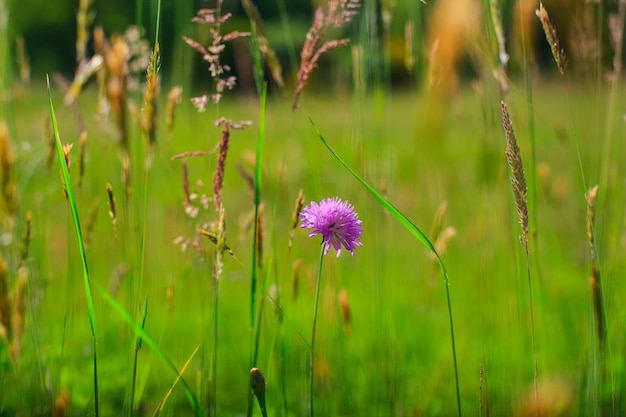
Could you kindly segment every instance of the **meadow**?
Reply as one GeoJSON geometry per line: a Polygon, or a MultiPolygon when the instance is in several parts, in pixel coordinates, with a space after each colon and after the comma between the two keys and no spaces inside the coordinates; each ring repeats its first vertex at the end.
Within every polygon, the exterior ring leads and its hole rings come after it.
{"type": "Polygon", "coordinates": [[[150,134],[141,131],[140,109],[148,107],[145,94],[128,95],[128,148],[120,140],[119,120],[102,112],[102,95],[96,82],[85,85],[74,107],[65,105],[61,85],[34,79],[27,87],[14,80],[10,101],[2,108],[7,128],[0,139],[3,193],[0,278],[0,416],[262,415],[258,400],[265,400],[264,416],[296,416],[315,415],[357,416],[542,415],[623,415],[625,386],[624,293],[625,201],[623,82],[619,74],[610,81],[570,72],[571,65],[562,77],[555,71],[532,78],[532,98],[520,75],[507,94],[487,70],[439,95],[424,88],[393,88],[389,83],[364,87],[350,81],[336,85],[313,84],[304,88],[298,109],[293,110],[293,88],[246,95],[226,92],[220,102],[199,113],[189,99],[213,87],[184,91],[168,127],[168,84],[153,103],[159,112],[150,134]],[[299,192],[305,205],[336,196],[351,203],[362,222],[361,248],[320,256],[320,236],[311,237],[297,222],[299,192]],[[501,100],[507,104],[528,184],[528,236],[521,230],[507,157],[501,100]],[[241,130],[231,127],[219,209],[213,189],[225,127],[214,124],[223,115],[234,122],[252,121],[241,130]],[[73,143],[69,156],[70,187],[64,187],[62,144],[73,143]],[[322,139],[376,191],[371,193],[331,153],[322,139]],[[264,389],[251,391],[251,367],[264,374],[264,389]],[[406,225],[382,199],[392,203],[420,232],[406,225]],[[80,234],[67,202],[75,202],[80,234]],[[51,105],[58,125],[51,124],[51,105]]]}

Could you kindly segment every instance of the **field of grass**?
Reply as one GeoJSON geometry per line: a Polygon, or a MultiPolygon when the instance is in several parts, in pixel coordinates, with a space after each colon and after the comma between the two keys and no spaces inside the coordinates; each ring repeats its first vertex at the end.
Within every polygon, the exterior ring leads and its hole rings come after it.
{"type": "MultiPolygon", "coordinates": [[[[261,415],[256,399],[250,411],[250,367],[259,368],[265,375],[267,416],[309,416],[311,377],[317,416],[445,416],[458,414],[454,356],[458,364],[459,405],[464,415],[621,415],[625,412],[626,344],[624,337],[626,173],[621,139],[625,131],[622,99],[610,103],[611,86],[568,78],[534,80],[532,101],[533,133],[529,131],[528,101],[520,81],[505,98],[526,170],[530,224],[527,255],[519,240],[520,230],[507,162],[499,92],[494,80],[480,79],[438,102],[425,91],[384,89],[376,94],[306,90],[294,112],[291,95],[271,90],[264,119],[259,97],[230,95],[201,114],[190,103],[191,92],[185,91],[169,133],[160,114],[156,141],[148,159],[136,116],[129,110],[130,179],[126,179],[116,121],[99,115],[97,86],[87,86],[78,105],[88,133],[81,184],[79,123],[55,84],[51,91],[61,142],[75,144],[70,153],[73,196],[81,225],[94,308],[88,306],[79,246],[54,147],[46,85],[38,79],[27,88],[15,86],[7,115],[14,164],[4,165],[0,282],[0,384],[0,416],[169,415],[261,415]],[[290,245],[295,202],[301,189],[307,204],[336,196],[352,203],[363,225],[362,246],[337,258],[332,250],[323,260],[313,368],[310,373],[311,331],[320,259],[320,239],[297,227],[290,245]],[[221,129],[213,125],[220,116],[253,122],[242,131],[232,129],[222,191],[227,244],[235,256],[224,253],[222,273],[215,275],[216,254],[225,248],[205,237],[182,250],[180,243],[196,237],[198,228],[218,233],[219,216],[212,198],[221,129]],[[435,245],[447,269],[456,351],[453,355],[445,281],[435,257],[336,160],[320,140],[311,121],[341,158],[425,233],[435,245]],[[605,339],[598,338],[588,227],[588,190],[598,183],[593,234],[602,287],[605,339]],[[260,165],[259,200],[262,214],[256,239],[254,184],[257,161],[260,165]],[[183,185],[183,159],[197,217],[190,216],[183,185]],[[130,326],[122,311],[137,323],[146,304],[144,332],[130,326]],[[111,218],[107,183],[116,201],[115,220],[111,218]],[[203,150],[205,156],[171,159],[177,154],[203,150]],[[14,211],[7,197],[7,184],[15,184],[14,211]],[[211,199],[205,208],[201,203],[203,193],[211,199]],[[256,161],[260,137],[263,157],[256,161]],[[90,322],[95,317],[95,345],[90,322]],[[6,333],[8,313],[13,333],[6,333]],[[145,342],[136,350],[138,333],[145,342]]],[[[167,108],[165,93],[157,108],[167,108]]]]}

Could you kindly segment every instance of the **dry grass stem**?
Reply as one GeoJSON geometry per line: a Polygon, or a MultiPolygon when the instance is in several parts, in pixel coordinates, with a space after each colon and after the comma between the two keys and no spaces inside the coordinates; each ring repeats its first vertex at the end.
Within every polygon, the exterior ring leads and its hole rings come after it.
{"type": "Polygon", "coordinates": [[[508,164],[511,170],[512,175],[511,179],[516,207],[520,221],[522,236],[520,236],[520,243],[525,247],[527,246],[528,236],[528,219],[527,196],[527,188],[521,154],[516,139],[506,104],[502,100],[501,105],[503,124],[506,137],[507,145],[505,152],[508,164]]]}
{"type": "Polygon", "coordinates": [[[29,57],[26,48],[25,42],[23,36],[16,36],[15,42],[16,54],[16,60],[18,65],[20,81],[25,85],[29,85],[30,81],[31,68],[30,66],[29,57]]]}
{"type": "Polygon", "coordinates": [[[128,202],[132,193],[131,176],[131,172],[130,159],[127,154],[122,157],[122,180],[124,187],[124,191],[127,203],[128,202]]]}
{"type": "Polygon", "coordinates": [[[166,292],[168,303],[168,311],[169,317],[172,317],[174,313],[175,307],[175,282],[174,278],[170,278],[167,289],[167,294],[166,292]]]}
{"type": "Polygon", "coordinates": [[[338,296],[338,301],[340,309],[341,316],[343,323],[345,332],[349,334],[351,333],[351,313],[350,302],[347,291],[346,289],[341,289],[338,296]]]}
{"type": "Polygon", "coordinates": [[[111,221],[114,233],[114,237],[117,238],[117,229],[116,224],[117,218],[117,214],[115,198],[112,186],[111,184],[107,182],[106,187],[107,194],[108,212],[109,217],[111,221]]]}
{"type": "Polygon", "coordinates": [[[431,239],[434,241],[437,239],[442,229],[444,217],[447,210],[447,205],[448,207],[447,201],[442,201],[439,205],[436,212],[434,217],[430,235],[431,239]]]}
{"type": "Polygon", "coordinates": [[[11,302],[9,296],[9,276],[8,265],[0,255],[0,337],[4,339],[7,343],[12,339],[11,323],[11,302]]]}
{"type": "Polygon", "coordinates": [[[305,198],[304,193],[302,189],[300,189],[297,197],[295,201],[294,211],[292,215],[290,232],[289,243],[289,247],[292,247],[293,239],[295,235],[295,231],[298,225],[300,218],[300,214],[304,206],[305,202],[305,198]]]}
{"type": "Polygon", "coordinates": [[[447,227],[437,235],[437,237],[434,243],[435,249],[441,258],[445,253],[447,251],[448,245],[451,240],[457,233],[455,227],[447,227]]]}
{"type": "Polygon", "coordinates": [[[4,121],[0,121],[0,164],[1,172],[0,183],[4,206],[5,211],[9,216],[13,217],[17,209],[17,204],[18,188],[14,178],[13,168],[14,170],[15,159],[10,138],[8,127],[4,121]]]}
{"type": "Polygon", "coordinates": [[[79,143],[79,152],[78,169],[78,173],[77,184],[80,189],[84,178],[86,155],[87,135],[87,131],[83,130],[80,134],[79,143]]]}
{"type": "Polygon", "coordinates": [[[292,287],[292,300],[295,302],[298,296],[299,284],[299,277],[301,268],[303,263],[302,259],[298,259],[293,263],[292,272],[292,277],[291,281],[292,287]]]}
{"type": "Polygon", "coordinates": [[[85,229],[83,241],[84,241],[85,249],[89,247],[92,237],[93,237],[99,209],[99,205],[97,202],[92,205],[90,213],[85,229]]]}
{"type": "Polygon", "coordinates": [[[182,92],[183,90],[181,86],[175,86],[169,91],[167,100],[166,113],[166,130],[169,134],[173,128],[175,115],[175,111],[178,106],[182,101],[182,92]]]}
{"type": "Polygon", "coordinates": [[[216,238],[217,236],[217,243],[216,241],[217,249],[215,255],[215,260],[214,265],[215,271],[215,275],[214,275],[216,282],[220,281],[223,270],[223,256],[224,252],[227,248],[226,241],[226,214],[224,206],[220,204],[219,211],[218,224],[216,238]]]}
{"type": "Polygon", "coordinates": [[[596,185],[587,192],[587,232],[590,249],[591,275],[589,279],[589,283],[592,295],[593,306],[596,323],[596,327],[599,345],[602,352],[604,348],[606,337],[605,320],[600,272],[600,268],[597,257],[594,230],[595,208],[595,201],[598,191],[598,185],[596,185]]]}
{"type": "Polygon", "coordinates": [[[108,200],[108,206],[109,208],[108,212],[109,216],[114,224],[115,224],[117,216],[115,199],[113,190],[112,186],[108,181],[106,184],[106,188],[108,200]]]}
{"type": "MultiPolygon", "coordinates": [[[[197,229],[197,231],[199,235],[207,238],[213,243],[219,247],[220,245],[220,240],[217,234],[213,232],[202,229],[197,229]]],[[[224,242],[221,243],[221,244],[225,252],[234,257],[235,255],[231,248],[224,242]]]]}
{"type": "Polygon", "coordinates": [[[22,246],[20,250],[20,266],[24,264],[28,258],[28,254],[30,245],[32,228],[32,212],[28,211],[25,218],[25,225],[23,234],[22,239],[22,246]]]}
{"type": "Polygon", "coordinates": [[[564,52],[560,45],[560,43],[554,26],[550,21],[547,10],[546,10],[541,2],[537,11],[536,9],[536,14],[541,23],[547,40],[550,46],[552,54],[561,75],[564,76],[564,69],[566,61],[564,52]]]}
{"type": "Polygon", "coordinates": [[[29,279],[29,274],[26,268],[23,267],[18,270],[18,277],[15,286],[14,299],[14,303],[12,315],[12,326],[13,336],[11,344],[11,355],[15,364],[19,363],[22,347],[22,343],[24,334],[26,306],[26,289],[29,279]]]}
{"type": "Polygon", "coordinates": [[[202,151],[195,151],[193,152],[185,152],[172,156],[171,159],[172,160],[182,159],[190,157],[197,157],[206,155],[206,152],[202,151]]]}
{"type": "Polygon", "coordinates": [[[248,191],[249,195],[253,198],[254,197],[255,187],[255,180],[253,174],[252,174],[241,164],[237,164],[237,169],[240,175],[244,180],[247,186],[248,191]]]}

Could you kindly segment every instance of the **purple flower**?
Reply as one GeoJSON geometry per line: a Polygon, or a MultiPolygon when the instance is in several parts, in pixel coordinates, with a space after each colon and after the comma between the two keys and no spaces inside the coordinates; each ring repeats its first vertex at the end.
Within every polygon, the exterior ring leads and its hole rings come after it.
{"type": "Polygon", "coordinates": [[[341,244],[354,255],[354,248],[362,246],[359,240],[362,233],[361,222],[358,218],[353,206],[346,201],[343,201],[337,197],[322,200],[320,203],[313,202],[308,206],[304,208],[300,215],[302,223],[301,227],[314,229],[309,235],[310,238],[320,233],[323,237],[323,243],[326,243],[324,254],[328,253],[332,244],[337,252],[337,258],[341,254],[341,244]]]}

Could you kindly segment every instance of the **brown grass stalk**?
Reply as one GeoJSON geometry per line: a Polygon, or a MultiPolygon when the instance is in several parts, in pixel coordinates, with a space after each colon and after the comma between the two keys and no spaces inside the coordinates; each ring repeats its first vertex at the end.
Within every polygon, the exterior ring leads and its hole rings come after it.
{"type": "Polygon", "coordinates": [[[0,338],[3,338],[6,342],[10,341],[12,337],[11,318],[11,311],[12,309],[9,294],[9,276],[8,265],[0,255],[0,338]]]}
{"type": "Polygon", "coordinates": [[[166,132],[171,133],[174,124],[175,112],[176,109],[182,100],[182,92],[183,90],[181,86],[175,86],[169,91],[167,99],[166,112],[166,132]]]}
{"type": "Polygon", "coordinates": [[[301,188],[295,201],[294,210],[292,215],[290,232],[289,239],[289,248],[291,248],[293,243],[293,239],[295,235],[295,231],[298,225],[300,218],[300,214],[304,206],[305,202],[304,192],[301,188]]]}
{"type": "Polygon", "coordinates": [[[0,121],[0,164],[1,172],[0,183],[5,212],[10,216],[13,217],[17,209],[17,204],[18,188],[14,178],[13,168],[14,170],[15,159],[13,151],[8,127],[4,121],[0,121]]]}
{"type": "Polygon", "coordinates": [[[20,267],[27,261],[30,244],[32,228],[32,215],[31,211],[28,211],[25,218],[25,225],[23,234],[22,239],[22,245],[20,249],[20,267]]]}
{"type": "Polygon", "coordinates": [[[26,306],[26,289],[29,279],[29,275],[28,271],[24,266],[18,270],[18,276],[15,286],[13,312],[12,311],[11,324],[13,333],[13,337],[11,343],[11,355],[15,364],[19,363],[22,347],[22,343],[24,334],[26,306]]]}
{"type": "Polygon", "coordinates": [[[338,301],[340,309],[341,316],[345,332],[350,335],[352,329],[351,324],[351,311],[350,302],[346,288],[340,290],[338,297],[338,301]]]}
{"type": "Polygon", "coordinates": [[[175,281],[173,277],[169,279],[169,281],[166,293],[168,302],[168,313],[169,317],[172,317],[174,313],[175,307],[175,281]]]}
{"type": "Polygon", "coordinates": [[[79,143],[79,150],[78,171],[77,184],[79,188],[81,187],[83,182],[85,170],[86,153],[87,137],[87,131],[83,130],[80,134],[79,143]]]}
{"type": "Polygon", "coordinates": [[[600,268],[597,257],[594,231],[595,209],[595,201],[598,191],[598,185],[596,185],[587,192],[587,233],[590,249],[591,275],[589,279],[589,284],[591,292],[594,313],[596,321],[596,329],[600,351],[602,352],[606,343],[606,329],[600,272],[600,268]]]}
{"type": "Polygon", "coordinates": [[[303,263],[302,259],[298,259],[293,263],[291,284],[292,289],[292,300],[295,302],[298,296],[299,288],[299,277],[301,268],[303,263]]]}

